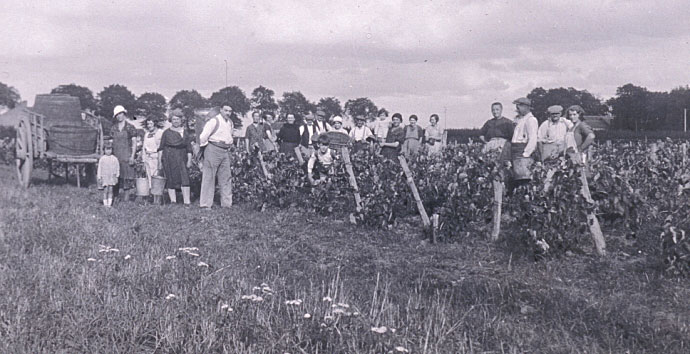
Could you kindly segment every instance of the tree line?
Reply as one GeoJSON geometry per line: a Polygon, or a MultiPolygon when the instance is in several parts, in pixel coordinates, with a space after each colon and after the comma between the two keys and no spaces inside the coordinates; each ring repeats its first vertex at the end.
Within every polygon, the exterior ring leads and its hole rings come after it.
{"type": "MultiPolygon", "coordinates": [[[[128,111],[138,115],[163,119],[168,108],[173,109],[181,109],[187,117],[193,116],[195,110],[220,106],[229,103],[237,114],[244,115],[251,110],[284,114],[291,113],[300,119],[309,112],[321,109],[329,116],[343,115],[372,117],[376,115],[378,108],[369,98],[364,97],[348,100],[343,107],[339,99],[332,97],[325,97],[316,102],[311,102],[299,91],[284,92],[281,98],[276,100],[274,91],[263,86],[256,87],[248,98],[243,90],[236,86],[229,86],[212,93],[208,99],[194,89],[178,91],[168,102],[162,94],[155,92],[146,92],[138,96],[132,93],[126,86],[119,84],[111,84],[95,95],[89,88],[72,83],[58,86],[51,90],[52,94],[67,94],[71,96],[78,97],[83,110],[89,110],[102,117],[111,118],[113,110],[116,105],[123,105],[128,111]]],[[[12,87],[0,82],[0,104],[12,108],[21,101],[20,93],[12,87]]]]}
{"type": "MultiPolygon", "coordinates": [[[[111,118],[113,107],[120,104],[134,114],[163,118],[167,109],[181,108],[186,116],[190,117],[196,109],[207,108],[229,103],[237,113],[243,115],[252,110],[283,114],[294,113],[298,120],[310,111],[321,109],[329,116],[348,114],[353,117],[359,116],[370,117],[375,116],[379,108],[369,98],[363,97],[349,100],[343,105],[336,97],[325,97],[316,102],[311,102],[299,91],[284,92],[281,98],[276,100],[274,91],[263,86],[256,87],[248,98],[243,90],[236,86],[229,86],[216,91],[207,99],[194,89],[178,91],[167,103],[164,96],[155,92],[146,92],[137,97],[125,85],[111,84],[95,95],[89,88],[71,83],[56,87],[50,92],[67,94],[79,98],[82,109],[90,110],[106,118],[111,118]]],[[[534,114],[540,122],[547,118],[546,110],[549,105],[558,104],[566,107],[576,104],[582,106],[588,115],[604,115],[609,114],[613,115],[612,128],[619,130],[648,131],[678,131],[684,129],[684,108],[690,108],[690,86],[680,86],[668,92],[651,91],[644,87],[634,85],[629,83],[617,88],[615,96],[604,101],[585,90],[580,90],[570,87],[545,89],[541,87],[535,88],[526,96],[532,100],[534,114]]],[[[0,104],[12,108],[21,101],[21,96],[15,88],[0,82],[0,104]]]]}

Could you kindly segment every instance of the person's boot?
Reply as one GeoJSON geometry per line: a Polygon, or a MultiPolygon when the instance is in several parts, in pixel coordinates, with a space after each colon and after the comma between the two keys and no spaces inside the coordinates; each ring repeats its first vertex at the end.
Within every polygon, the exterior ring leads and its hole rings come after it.
{"type": "Polygon", "coordinates": [[[190,187],[183,187],[185,186],[181,187],[183,199],[183,203],[188,206],[191,202],[190,194],[190,187]]]}

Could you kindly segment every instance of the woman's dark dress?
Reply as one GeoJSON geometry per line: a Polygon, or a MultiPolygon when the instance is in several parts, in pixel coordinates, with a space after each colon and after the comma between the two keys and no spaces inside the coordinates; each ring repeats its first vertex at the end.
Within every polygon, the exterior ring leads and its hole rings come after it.
{"type": "Polygon", "coordinates": [[[185,187],[190,186],[190,182],[189,173],[187,167],[187,154],[192,152],[191,142],[193,138],[191,134],[187,131],[184,132],[184,137],[174,130],[166,129],[162,135],[159,151],[162,151],[162,161],[163,169],[166,179],[165,189],[178,189],[183,186],[185,187]]]}

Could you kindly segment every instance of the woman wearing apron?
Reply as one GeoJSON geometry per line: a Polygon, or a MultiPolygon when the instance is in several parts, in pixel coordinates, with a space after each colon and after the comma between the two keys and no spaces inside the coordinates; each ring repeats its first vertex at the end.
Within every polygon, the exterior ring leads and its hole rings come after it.
{"type": "Polygon", "coordinates": [[[442,150],[442,145],[443,131],[438,125],[439,118],[437,114],[432,114],[430,117],[430,125],[425,130],[425,142],[427,146],[428,150],[428,155],[431,156],[440,155],[442,150]]]}
{"type": "Polygon", "coordinates": [[[160,144],[162,135],[162,131],[156,126],[156,122],[152,119],[148,119],[145,121],[146,127],[146,132],[143,139],[143,162],[145,166],[147,176],[149,183],[149,187],[151,184],[151,178],[155,175],[158,170],[159,155],[158,151],[160,144]]]}
{"type": "Polygon", "coordinates": [[[137,133],[135,127],[126,122],[127,112],[123,106],[119,105],[114,108],[114,117],[116,122],[112,127],[110,131],[110,135],[112,139],[113,155],[117,157],[120,167],[120,172],[118,184],[118,195],[121,190],[122,192],[121,198],[126,201],[129,200],[130,192],[134,185],[134,180],[135,176],[134,169],[136,146],[136,139],[137,133]]]}

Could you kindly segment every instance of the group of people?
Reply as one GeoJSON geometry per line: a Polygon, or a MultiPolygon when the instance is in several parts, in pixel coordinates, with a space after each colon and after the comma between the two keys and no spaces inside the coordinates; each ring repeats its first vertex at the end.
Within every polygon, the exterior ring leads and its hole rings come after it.
{"type": "Polygon", "coordinates": [[[276,133],[274,129],[274,115],[269,112],[261,116],[259,112],[253,112],[252,117],[252,124],[246,129],[246,150],[258,149],[262,152],[275,151],[290,155],[295,155],[299,153],[306,157],[312,156],[319,141],[315,138],[326,132],[339,132],[349,137],[352,142],[354,151],[377,147],[385,157],[393,157],[400,153],[409,158],[425,150],[430,154],[438,154],[441,150],[443,131],[438,125],[439,117],[434,113],[430,118],[430,124],[425,130],[417,124],[419,118],[415,115],[409,116],[409,124],[403,127],[401,113],[395,113],[390,120],[386,109],[380,109],[376,120],[368,124],[364,116],[357,116],[353,127],[348,128],[343,126],[343,117],[337,116],[328,119],[325,112],[321,110],[305,115],[303,124],[296,124],[295,114],[286,114],[286,121],[276,133]],[[422,149],[423,144],[427,149],[422,149]]]}
{"type": "MultiPolygon", "coordinates": [[[[226,104],[211,118],[202,122],[195,132],[186,129],[183,112],[177,109],[170,112],[170,127],[163,130],[158,128],[155,121],[147,119],[141,149],[137,149],[137,130],[127,122],[127,112],[123,106],[116,106],[113,113],[115,122],[110,131],[110,138],[98,166],[98,181],[104,190],[103,203],[107,206],[112,205],[114,186],[118,188],[126,201],[133,187],[137,160],[142,164],[149,182],[155,175],[163,175],[171,203],[177,203],[176,191],[181,190],[184,204],[190,204],[190,171],[195,157],[199,161],[202,175],[199,202],[202,208],[212,207],[217,183],[220,190],[220,203],[222,207],[232,206],[232,192],[231,149],[235,148],[236,139],[233,133],[232,107],[226,104]]],[[[341,133],[351,142],[354,151],[369,149],[391,160],[401,154],[409,158],[421,153],[436,155],[442,151],[443,131],[438,125],[439,117],[435,114],[430,115],[428,128],[419,127],[417,115],[408,116],[409,124],[402,126],[402,115],[396,112],[388,120],[388,112],[382,108],[374,121],[367,123],[365,117],[357,116],[353,127],[344,129],[342,117],[337,116],[327,119],[325,112],[321,110],[305,115],[303,124],[296,124],[295,114],[287,114],[285,123],[275,132],[275,116],[271,113],[252,112],[252,124],[246,128],[244,148],[251,153],[258,150],[262,152],[275,151],[306,161],[307,178],[313,184],[327,176],[336,154],[329,146],[329,132],[341,133]]],[[[513,120],[502,116],[503,106],[499,101],[491,105],[492,118],[487,121],[480,130],[485,152],[498,152],[502,160],[514,163],[528,161],[552,161],[566,153],[584,163],[587,150],[595,138],[591,128],[583,121],[584,111],[580,106],[574,105],[565,110],[557,104],[548,108],[549,118],[540,125],[532,113],[531,100],[523,97],[514,101],[517,115],[513,120]]]]}
{"type": "Polygon", "coordinates": [[[583,121],[585,111],[580,105],[569,106],[563,117],[564,108],[559,105],[554,105],[547,108],[548,118],[540,126],[532,111],[531,99],[523,97],[515,100],[517,116],[512,120],[502,116],[503,105],[498,101],[491,105],[492,118],[487,121],[480,130],[480,139],[485,142],[484,152],[499,152],[501,160],[515,162],[521,159],[525,159],[547,163],[555,160],[566,153],[571,157],[582,163],[586,162],[587,150],[594,140],[595,135],[591,127],[583,121]]]}
{"type": "MultiPolygon", "coordinates": [[[[233,110],[229,104],[219,108],[218,114],[204,121],[192,133],[185,124],[183,111],[177,109],[170,111],[170,126],[166,129],[160,129],[152,118],[145,120],[143,137],[128,120],[128,111],[122,106],[115,106],[113,113],[115,123],[112,127],[98,166],[97,175],[99,184],[104,190],[103,205],[112,206],[114,192],[118,191],[124,200],[130,200],[137,171],[135,166],[142,166],[150,186],[153,176],[164,176],[166,189],[171,203],[177,203],[177,191],[181,190],[184,204],[191,204],[190,171],[196,159],[200,164],[201,176],[200,205],[203,209],[212,207],[217,183],[220,190],[220,203],[222,207],[232,206],[232,190],[230,150],[235,148],[236,138],[233,133],[235,129],[232,118],[233,110]]],[[[328,120],[323,110],[308,113],[298,125],[294,114],[287,114],[285,123],[275,132],[275,116],[271,113],[252,112],[252,122],[246,129],[243,148],[251,153],[257,150],[263,152],[276,151],[305,161],[308,180],[314,184],[325,177],[335,158],[334,150],[329,148],[329,136],[325,132],[342,133],[352,144],[354,152],[366,149],[379,152],[384,158],[395,158],[400,154],[411,157],[424,152],[432,155],[440,153],[442,147],[443,131],[438,125],[439,117],[434,113],[430,118],[430,124],[425,130],[417,124],[417,115],[410,115],[408,125],[402,127],[402,114],[394,113],[389,121],[387,110],[378,111],[377,119],[368,125],[364,117],[355,117],[355,125],[350,128],[343,127],[343,119],[339,115],[328,120]]]]}

